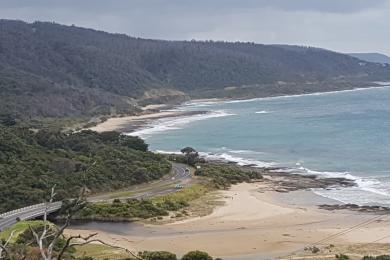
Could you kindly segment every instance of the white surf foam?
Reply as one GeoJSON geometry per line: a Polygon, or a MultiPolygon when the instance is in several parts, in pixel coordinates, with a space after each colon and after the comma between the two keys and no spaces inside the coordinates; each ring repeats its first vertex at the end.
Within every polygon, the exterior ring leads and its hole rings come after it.
{"type": "Polygon", "coordinates": [[[366,90],[367,91],[377,89],[383,89],[390,88],[390,84],[387,83],[389,82],[372,82],[382,86],[374,86],[370,87],[358,88],[344,90],[330,91],[324,92],[308,93],[304,94],[288,95],[275,96],[267,97],[254,98],[250,99],[234,100],[227,100],[204,102],[191,101],[187,104],[189,104],[193,107],[209,106],[217,104],[228,104],[241,103],[252,102],[256,101],[265,100],[282,99],[296,97],[312,96],[327,95],[349,92],[362,91],[366,90]]]}
{"type": "Polygon", "coordinates": [[[193,122],[208,119],[235,115],[236,114],[229,113],[223,110],[217,110],[203,114],[199,114],[190,116],[186,116],[171,118],[166,118],[157,120],[145,126],[145,127],[130,133],[125,134],[133,136],[138,136],[145,139],[149,136],[157,133],[172,130],[180,129],[186,125],[193,122]]]}
{"type": "Polygon", "coordinates": [[[254,155],[265,154],[262,152],[254,151],[250,150],[229,150],[229,153],[238,154],[247,154],[254,155]]]}
{"type": "Polygon", "coordinates": [[[219,160],[228,162],[232,162],[236,163],[241,166],[250,165],[254,167],[263,168],[270,167],[274,167],[276,164],[272,162],[267,162],[256,160],[244,158],[236,156],[226,153],[208,153],[200,152],[199,154],[207,159],[214,160],[219,160]]]}
{"type": "Polygon", "coordinates": [[[382,86],[390,86],[390,82],[374,81],[376,82],[372,82],[374,83],[382,86]]]}
{"type": "Polygon", "coordinates": [[[343,203],[353,203],[362,205],[365,204],[378,204],[380,200],[389,200],[390,194],[387,190],[383,188],[383,183],[378,180],[374,178],[368,177],[360,177],[352,174],[348,172],[339,172],[317,171],[312,170],[302,167],[297,168],[299,174],[306,174],[315,175],[319,177],[328,178],[343,178],[351,180],[355,182],[357,186],[355,187],[340,188],[340,187],[328,189],[315,189],[313,190],[316,194],[339,201],[343,203]],[[381,199],[377,196],[380,195],[381,199]]]}
{"type": "MultiPolygon", "coordinates": [[[[276,164],[272,162],[265,162],[256,160],[248,159],[236,156],[231,155],[227,153],[217,153],[199,152],[199,156],[206,159],[237,163],[237,165],[243,166],[247,165],[251,165],[252,167],[265,168],[270,167],[274,167],[276,164]]],[[[155,150],[155,152],[163,154],[182,154],[180,153],[182,152],[178,151],[177,151],[155,150]]],[[[254,151],[246,150],[240,150],[232,151],[232,150],[228,152],[230,153],[235,152],[242,153],[240,152],[245,153],[249,152],[254,153],[254,151]]]]}
{"type": "Polygon", "coordinates": [[[270,112],[263,110],[261,111],[254,112],[257,114],[267,114],[270,112]]]}
{"type": "Polygon", "coordinates": [[[157,150],[153,151],[161,154],[175,154],[179,155],[177,154],[183,154],[179,151],[173,151],[159,150],[157,150]]]}
{"type": "Polygon", "coordinates": [[[221,100],[215,99],[216,100],[201,101],[197,101],[197,100],[185,102],[182,106],[185,107],[204,107],[211,106],[225,101],[221,100]]]}
{"type": "MultiPolygon", "coordinates": [[[[376,179],[356,176],[348,172],[341,172],[319,171],[311,170],[301,166],[301,163],[298,163],[296,168],[289,168],[277,169],[274,171],[287,172],[294,174],[314,175],[320,178],[343,178],[351,180],[356,183],[356,187],[341,187],[337,186],[324,189],[312,189],[314,193],[323,197],[338,201],[342,203],[352,203],[360,205],[390,205],[389,199],[390,193],[384,188],[386,185],[376,179]]],[[[213,153],[199,152],[199,156],[212,160],[219,160],[227,162],[234,162],[241,166],[248,165],[253,167],[264,168],[277,167],[281,165],[274,162],[267,162],[245,158],[231,154],[254,154],[258,152],[247,150],[230,150],[225,147],[226,152],[218,153],[213,153]]],[[[156,152],[168,154],[180,154],[180,152],[166,151],[157,150],[156,152]]]]}

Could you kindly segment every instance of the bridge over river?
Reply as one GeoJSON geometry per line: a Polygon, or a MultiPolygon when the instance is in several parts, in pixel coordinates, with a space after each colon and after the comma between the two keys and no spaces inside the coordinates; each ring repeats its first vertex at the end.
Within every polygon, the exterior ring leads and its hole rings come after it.
{"type": "Polygon", "coordinates": [[[47,213],[51,213],[56,211],[60,209],[62,205],[62,202],[54,202],[52,203],[44,203],[33,205],[26,207],[18,209],[1,214],[0,215],[0,231],[1,231],[10,226],[14,224],[20,220],[27,220],[36,218],[44,215],[46,209],[47,213]]]}

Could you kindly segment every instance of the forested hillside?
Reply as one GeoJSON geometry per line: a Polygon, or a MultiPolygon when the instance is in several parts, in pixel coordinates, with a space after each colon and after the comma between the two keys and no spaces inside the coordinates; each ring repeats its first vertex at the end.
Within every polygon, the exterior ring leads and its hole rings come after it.
{"type": "Polygon", "coordinates": [[[35,133],[25,128],[11,125],[11,121],[4,122],[7,126],[0,124],[0,212],[33,204],[43,202],[52,186],[56,185],[57,199],[70,198],[75,196],[84,185],[92,192],[114,190],[134,184],[146,182],[160,178],[170,171],[170,164],[162,156],[147,151],[147,146],[140,138],[121,135],[115,132],[98,133],[90,131],[85,131],[69,134],[54,132],[40,131],[35,133]]]}
{"type": "MultiPolygon", "coordinates": [[[[301,89],[293,87],[302,84],[325,86],[324,81],[334,85],[340,89],[345,87],[345,82],[364,82],[390,79],[390,67],[361,61],[351,56],[315,48],[279,45],[266,45],[247,43],[148,40],[76,27],[43,22],[27,23],[20,21],[0,20],[0,111],[20,117],[90,115],[95,114],[130,113],[136,111],[136,103],[181,101],[188,95],[207,97],[210,92],[217,96],[235,95],[240,91],[225,93],[227,88],[254,87],[247,95],[267,95],[280,94],[279,86],[291,86],[286,90],[290,93],[301,93],[301,89]],[[341,81],[344,85],[337,86],[341,81]]],[[[321,91],[321,86],[312,91],[321,91]]]]}

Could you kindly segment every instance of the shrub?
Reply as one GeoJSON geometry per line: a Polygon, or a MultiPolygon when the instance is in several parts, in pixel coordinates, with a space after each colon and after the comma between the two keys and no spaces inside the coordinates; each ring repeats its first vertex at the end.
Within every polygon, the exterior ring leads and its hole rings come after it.
{"type": "Polygon", "coordinates": [[[249,182],[254,179],[262,179],[262,174],[258,171],[248,171],[238,167],[224,164],[212,163],[203,164],[196,170],[195,175],[200,176],[207,177],[211,179],[213,183],[216,188],[229,188],[231,184],[235,184],[243,182],[249,182]]]}
{"type": "Polygon", "coordinates": [[[334,257],[339,260],[346,260],[351,259],[346,255],[342,254],[338,254],[334,257]]]}
{"type": "Polygon", "coordinates": [[[193,251],[189,252],[182,257],[182,260],[212,260],[212,258],[208,253],[196,250],[197,251],[193,251]]]}
{"type": "Polygon", "coordinates": [[[303,250],[308,251],[309,251],[314,254],[318,253],[320,250],[318,247],[314,246],[310,247],[307,247],[303,250]]]}
{"type": "Polygon", "coordinates": [[[371,256],[365,256],[364,255],[363,260],[390,260],[390,255],[381,255],[379,256],[375,256],[377,257],[371,256]]]}
{"type": "Polygon", "coordinates": [[[156,251],[152,252],[148,251],[144,251],[144,252],[139,253],[139,256],[144,259],[147,260],[177,260],[177,258],[175,254],[165,251],[156,251]]]}

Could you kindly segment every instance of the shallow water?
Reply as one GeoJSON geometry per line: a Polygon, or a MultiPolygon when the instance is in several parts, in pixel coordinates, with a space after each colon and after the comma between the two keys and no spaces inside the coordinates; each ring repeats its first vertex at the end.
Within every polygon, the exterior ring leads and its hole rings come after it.
{"type": "Polygon", "coordinates": [[[344,202],[362,204],[377,204],[390,206],[390,87],[361,90],[247,100],[248,101],[196,102],[188,103],[177,109],[186,110],[208,110],[210,114],[170,119],[162,119],[134,134],[145,138],[152,150],[165,151],[178,151],[185,146],[192,146],[204,155],[238,162],[242,164],[255,164],[259,166],[285,166],[290,168],[292,172],[313,173],[323,176],[342,176],[356,180],[358,187],[341,189],[323,190],[314,190],[317,194],[344,202]]]}

